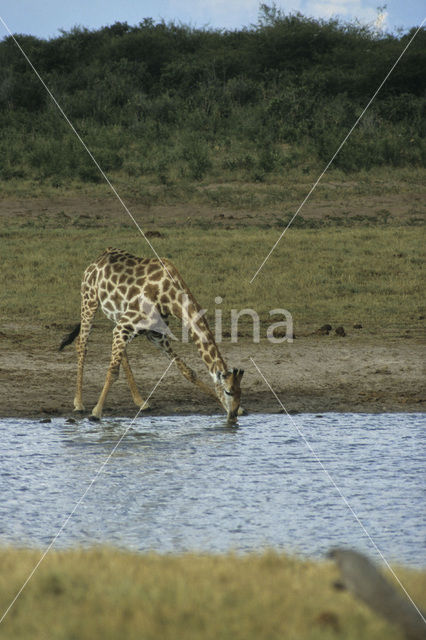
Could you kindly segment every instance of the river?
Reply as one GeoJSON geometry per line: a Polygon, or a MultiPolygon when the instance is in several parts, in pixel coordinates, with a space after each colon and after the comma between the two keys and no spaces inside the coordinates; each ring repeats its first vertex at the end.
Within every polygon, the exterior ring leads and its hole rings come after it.
{"type": "Polygon", "coordinates": [[[388,561],[416,567],[426,567],[425,530],[425,486],[426,420],[424,414],[300,414],[295,416],[254,414],[242,417],[237,427],[226,426],[223,416],[143,417],[136,419],[104,419],[100,424],[81,419],[54,418],[48,423],[13,418],[0,420],[0,545],[46,548],[55,537],[55,548],[107,544],[131,550],[181,553],[187,551],[216,552],[244,552],[270,549],[319,558],[332,546],[351,547],[379,557],[378,549],[388,561]]]}

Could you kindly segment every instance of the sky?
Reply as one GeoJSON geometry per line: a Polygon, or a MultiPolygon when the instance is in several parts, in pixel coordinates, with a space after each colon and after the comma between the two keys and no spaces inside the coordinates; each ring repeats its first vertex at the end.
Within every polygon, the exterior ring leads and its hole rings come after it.
{"type": "MultiPolygon", "coordinates": [[[[42,38],[48,38],[60,35],[59,29],[69,30],[76,25],[93,29],[112,24],[117,21],[126,22],[130,25],[136,25],[146,17],[153,18],[155,22],[162,20],[185,24],[195,27],[202,27],[228,29],[240,29],[256,23],[259,15],[260,0],[67,0],[0,0],[0,16],[14,34],[30,34],[42,38]]],[[[293,13],[298,11],[307,16],[318,18],[340,17],[345,21],[357,20],[363,24],[375,25],[377,29],[395,32],[399,27],[405,31],[420,24],[426,16],[426,5],[424,0],[363,0],[280,0],[272,1],[265,0],[265,4],[270,6],[274,4],[286,14],[293,13]]],[[[0,39],[7,35],[7,31],[0,20],[0,39]]]]}

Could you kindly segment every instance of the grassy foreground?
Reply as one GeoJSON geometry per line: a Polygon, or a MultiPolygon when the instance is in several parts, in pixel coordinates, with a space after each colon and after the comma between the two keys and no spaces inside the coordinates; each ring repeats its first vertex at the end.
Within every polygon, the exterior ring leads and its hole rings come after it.
{"type": "MultiPolygon", "coordinates": [[[[78,550],[49,553],[2,623],[0,631],[3,640],[58,640],[132,639],[145,640],[227,640],[322,639],[335,638],[359,640],[359,638],[397,640],[402,635],[345,592],[336,592],[331,585],[339,577],[333,564],[325,563],[312,563],[273,553],[243,556],[226,555],[222,556],[187,555],[179,556],[140,555],[101,548],[86,551],[78,550]]],[[[0,608],[2,614],[40,557],[40,552],[3,549],[0,553],[2,569],[0,577],[0,608]]],[[[414,600],[423,607],[426,603],[426,573],[398,568],[397,574],[414,600]]]]}
{"type": "MultiPolygon", "coordinates": [[[[356,321],[373,330],[414,327],[420,325],[424,307],[421,282],[422,236],[417,227],[385,225],[354,227],[293,228],[289,230],[254,282],[249,281],[281,233],[281,228],[244,227],[228,229],[187,225],[160,231],[163,237],[151,239],[158,254],[172,259],[202,306],[208,310],[207,316],[213,326],[216,309],[222,310],[224,331],[230,326],[230,309],[254,308],[265,324],[281,321],[282,316],[270,317],[269,310],[286,308],[293,316],[295,331],[328,323],[353,325],[356,321]],[[216,305],[215,296],[220,296],[224,301],[216,305]]],[[[99,227],[99,220],[85,216],[69,219],[58,213],[56,217],[4,221],[2,225],[2,280],[1,302],[3,318],[11,320],[73,323],[78,320],[81,276],[86,266],[108,246],[118,246],[141,256],[154,255],[132,223],[99,227]]],[[[246,318],[246,328],[251,331],[251,320],[246,318]]]]}

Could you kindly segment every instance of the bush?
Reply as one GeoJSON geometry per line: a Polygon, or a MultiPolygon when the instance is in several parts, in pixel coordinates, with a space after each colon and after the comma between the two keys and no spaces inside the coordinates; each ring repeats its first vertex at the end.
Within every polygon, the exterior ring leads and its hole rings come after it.
{"type": "Polygon", "coordinates": [[[206,143],[201,140],[194,137],[187,140],[185,143],[184,149],[182,153],[182,158],[187,162],[189,170],[190,177],[198,181],[201,180],[212,165],[209,155],[209,151],[206,143]]]}
{"type": "MultiPolygon", "coordinates": [[[[22,45],[104,170],[136,176],[141,172],[156,174],[164,184],[171,170],[199,181],[217,166],[229,171],[246,170],[258,180],[288,164],[329,161],[408,40],[408,35],[380,35],[363,26],[307,18],[299,14],[286,15],[275,7],[262,5],[258,24],[235,32],[203,30],[146,19],[136,27],[120,23],[94,31],[78,27],[48,41],[28,36],[19,36],[22,45]],[[226,151],[214,164],[210,150],[222,145],[226,139],[226,151]],[[291,156],[280,152],[282,143],[293,146],[291,156]]],[[[97,181],[97,174],[40,83],[9,37],[0,42],[0,154],[3,180],[19,175],[45,180],[60,177],[97,181]]],[[[423,97],[426,30],[422,28],[404,56],[404,65],[393,73],[334,162],[336,166],[348,172],[383,165],[402,166],[425,165],[426,108],[423,97]]]]}

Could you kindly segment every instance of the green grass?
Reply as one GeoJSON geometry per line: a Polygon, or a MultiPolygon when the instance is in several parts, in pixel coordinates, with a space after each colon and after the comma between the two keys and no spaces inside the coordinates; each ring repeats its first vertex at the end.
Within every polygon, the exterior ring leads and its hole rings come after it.
{"type": "MultiPolygon", "coordinates": [[[[392,226],[352,227],[329,227],[314,229],[289,229],[254,282],[248,283],[282,230],[253,228],[219,229],[205,225],[205,229],[195,226],[165,230],[163,238],[151,240],[158,254],[172,259],[201,305],[209,310],[207,316],[212,320],[216,308],[222,309],[224,330],[229,323],[230,310],[250,307],[259,313],[263,321],[270,323],[269,309],[284,308],[292,313],[296,331],[317,325],[360,322],[372,329],[415,326],[424,312],[424,299],[422,295],[422,237],[417,228],[392,226]],[[222,305],[215,305],[215,296],[223,297],[222,305]]],[[[151,256],[152,252],[137,230],[130,224],[98,228],[98,220],[81,217],[74,220],[29,220],[4,224],[1,230],[2,287],[1,294],[2,316],[8,320],[71,323],[78,320],[80,283],[83,270],[107,245],[123,248],[141,256],[151,256]]]]}
{"type": "MultiPolygon", "coordinates": [[[[10,611],[0,628],[3,640],[98,640],[133,640],[283,640],[330,640],[337,637],[343,640],[358,640],[363,637],[372,640],[401,640],[402,636],[349,594],[335,591],[331,584],[339,577],[333,564],[303,561],[273,553],[253,554],[245,556],[213,556],[190,554],[179,556],[140,555],[100,548],[89,550],[54,551],[47,556],[10,611]]],[[[5,610],[41,556],[40,552],[3,549],[0,553],[2,569],[0,577],[0,613],[5,610]]],[[[398,569],[397,573],[412,597],[421,606],[426,605],[426,572],[398,569]]]]}

